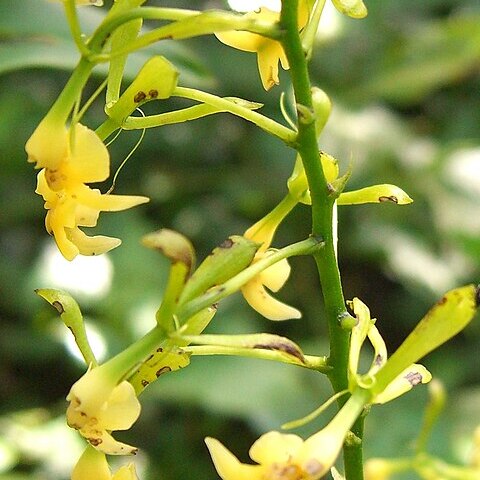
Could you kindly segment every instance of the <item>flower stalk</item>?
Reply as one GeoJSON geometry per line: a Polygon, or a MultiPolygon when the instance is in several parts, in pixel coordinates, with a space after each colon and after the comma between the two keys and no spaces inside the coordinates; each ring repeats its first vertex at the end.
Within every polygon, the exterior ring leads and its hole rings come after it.
{"type": "MultiPolygon", "coordinates": [[[[312,233],[323,238],[325,243],[323,250],[313,255],[316,262],[321,283],[329,331],[330,345],[329,364],[332,368],[328,376],[336,393],[348,388],[348,355],[349,333],[341,327],[340,319],[347,314],[340,276],[335,253],[334,236],[332,225],[334,200],[330,195],[326,179],[320,162],[314,118],[310,79],[304,50],[297,26],[298,0],[283,0],[279,26],[284,34],[281,41],[291,68],[290,72],[298,114],[298,135],[296,141],[296,147],[301,156],[308,181],[312,203],[312,233]],[[311,118],[304,114],[305,110],[312,112],[311,118]]],[[[345,473],[348,480],[359,480],[363,478],[362,469],[362,451],[361,442],[344,446],[345,473]]],[[[363,420],[359,418],[352,428],[353,433],[361,439],[363,435],[363,420]]],[[[345,403],[345,397],[340,397],[339,404],[345,403]]]]}

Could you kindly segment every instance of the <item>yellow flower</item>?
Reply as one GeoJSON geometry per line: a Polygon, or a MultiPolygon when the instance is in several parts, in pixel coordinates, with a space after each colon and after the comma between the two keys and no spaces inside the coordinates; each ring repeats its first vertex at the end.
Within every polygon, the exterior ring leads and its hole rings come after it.
{"type": "MultiPolygon", "coordinates": [[[[369,388],[375,384],[375,375],[388,363],[386,345],[378,330],[375,325],[375,319],[371,319],[369,308],[359,299],[355,297],[349,304],[353,310],[357,319],[357,323],[352,330],[350,342],[349,361],[349,386],[351,390],[358,385],[365,388],[369,388]],[[364,343],[367,338],[368,338],[374,349],[373,361],[367,373],[362,375],[357,372],[359,362],[361,349],[364,343]]],[[[431,381],[432,375],[423,365],[412,363],[405,368],[396,376],[379,392],[374,395],[371,403],[378,404],[386,403],[409,391],[415,386],[419,384],[425,384],[431,381]]]]}
{"type": "Polygon", "coordinates": [[[330,470],[340,453],[345,437],[353,424],[364,408],[365,401],[364,392],[352,396],[327,426],[304,441],[296,435],[271,431],[261,436],[251,447],[249,453],[251,459],[255,461],[258,465],[243,464],[225,447],[218,440],[211,438],[205,439],[217,472],[223,480],[316,480],[323,477],[330,470]]]}
{"type": "Polygon", "coordinates": [[[320,478],[319,473],[324,474],[326,469],[318,470],[323,467],[315,460],[305,464],[301,463],[305,441],[296,435],[279,433],[273,430],[261,436],[250,448],[249,455],[258,465],[243,464],[225,447],[218,440],[211,438],[206,438],[206,443],[219,476],[224,480],[296,480],[320,478]]]}
{"type": "Polygon", "coordinates": [[[104,454],[96,450],[90,446],[88,446],[78,461],[72,472],[71,480],[138,480],[135,469],[135,467],[132,463],[122,466],[115,474],[111,474],[107,461],[104,454]]]}
{"type": "Polygon", "coordinates": [[[101,452],[112,455],[120,455],[135,454],[137,449],[129,445],[116,441],[109,432],[129,429],[137,419],[140,413],[141,406],[136,396],[133,386],[128,381],[123,381],[117,384],[114,376],[101,366],[89,370],[73,385],[67,397],[70,403],[67,409],[67,422],[70,427],[76,429],[95,448],[101,452]]]}
{"type": "MultiPolygon", "coordinates": [[[[267,268],[257,275],[243,286],[241,290],[244,297],[251,307],[265,317],[271,320],[284,320],[301,317],[300,311],[274,298],[267,292],[266,287],[274,292],[276,292],[284,285],[288,278],[290,273],[290,267],[286,258],[267,268]]],[[[265,257],[272,254],[274,250],[270,249],[266,251],[257,253],[254,260],[256,262],[265,257]]]]}
{"type": "Polygon", "coordinates": [[[75,125],[72,146],[69,141],[72,132],[65,128],[42,122],[27,143],[26,148],[29,161],[36,162],[36,166],[43,168],[38,174],[36,192],[44,198],[47,211],[45,222],[46,230],[53,235],[60,251],[66,259],[71,260],[79,254],[86,255],[97,255],[108,251],[116,247],[122,242],[118,239],[102,236],[89,237],[77,227],[92,227],[96,225],[100,211],[120,211],[147,202],[148,198],[140,196],[132,196],[101,194],[99,190],[88,187],[85,183],[102,181],[109,177],[110,161],[108,150],[95,132],[80,124],[75,125]]]}
{"type": "MultiPolygon", "coordinates": [[[[245,299],[251,307],[265,317],[271,320],[284,320],[301,317],[300,311],[273,298],[267,291],[265,287],[274,292],[279,291],[286,282],[290,274],[290,267],[286,258],[267,268],[253,278],[242,287],[241,291],[245,299]]],[[[287,213],[281,210],[277,211],[275,210],[261,219],[247,230],[244,235],[248,239],[260,244],[261,245],[254,258],[253,263],[257,262],[275,252],[275,250],[268,248],[273,239],[274,234],[279,224],[287,213]]]]}
{"type": "MultiPolygon", "coordinates": [[[[275,85],[280,83],[278,74],[279,70],[278,63],[280,62],[285,71],[289,68],[289,64],[282,46],[278,41],[270,39],[261,35],[245,31],[232,31],[228,32],[215,33],[216,37],[223,43],[237,49],[249,52],[257,52],[257,57],[258,67],[263,86],[267,91],[275,85]]],[[[258,11],[246,14],[259,21],[275,24],[279,19],[281,14],[262,6],[258,11]]],[[[299,29],[303,28],[308,20],[308,7],[305,1],[299,1],[299,29]]]]}

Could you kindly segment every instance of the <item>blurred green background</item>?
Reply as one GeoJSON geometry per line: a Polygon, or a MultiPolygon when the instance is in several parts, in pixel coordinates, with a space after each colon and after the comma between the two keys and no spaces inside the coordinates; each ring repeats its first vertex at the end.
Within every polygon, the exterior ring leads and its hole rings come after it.
{"type": "MultiPolygon", "coordinates": [[[[32,292],[34,288],[65,288],[80,302],[99,356],[110,357],[153,325],[155,309],[161,298],[168,262],[139,245],[141,236],[160,227],[175,228],[192,239],[200,259],[230,234],[240,234],[283,198],[295,153],[243,120],[224,114],[184,124],[147,131],[144,141],[119,175],[115,193],[150,195],[151,201],[147,206],[100,217],[99,232],[122,238],[123,246],[102,257],[62,262],[44,228],[43,200],[33,193],[37,181],[31,164],[27,164],[23,145],[60,91],[77,59],[60,6],[43,0],[2,0],[0,7],[0,198],[0,480],[64,480],[83,448],[82,440],[64,425],[65,397],[71,385],[85,370],[76,356],[67,332],[51,308],[32,292]]],[[[410,206],[376,205],[341,207],[339,256],[346,298],[357,296],[369,305],[392,352],[420,317],[448,289],[480,279],[480,5],[478,0],[366,0],[370,16],[358,22],[329,11],[311,65],[312,79],[331,96],[335,109],[320,141],[322,149],[337,157],[343,170],[352,162],[351,189],[378,183],[394,183],[405,189],[416,202],[410,206]]],[[[142,480],[217,479],[202,439],[207,435],[219,438],[245,461],[249,445],[259,434],[311,411],[331,394],[323,377],[293,367],[246,359],[194,357],[189,368],[162,378],[142,395],[143,413],[132,430],[116,436],[141,448],[137,461],[142,480]]],[[[430,441],[431,451],[453,462],[467,462],[473,429],[480,421],[479,321],[424,361],[449,390],[449,404],[430,441]]],[[[150,51],[164,54],[181,69],[180,85],[265,103],[262,111],[280,121],[279,93],[288,92],[288,75],[283,73],[281,85],[267,94],[261,88],[254,55],[230,49],[211,37],[154,47],[150,51]]],[[[309,354],[327,354],[321,295],[313,263],[309,258],[292,259],[292,276],[279,297],[303,311],[303,319],[278,324],[259,317],[238,294],[222,302],[209,332],[241,333],[268,332],[290,336],[309,354]]],[[[422,387],[391,404],[374,408],[367,422],[365,456],[408,455],[421,420],[428,389],[422,387]]],[[[307,237],[310,223],[308,208],[300,205],[280,228],[275,244],[279,246],[307,237]]],[[[110,147],[114,170],[139,138],[139,132],[125,132],[110,147]]],[[[225,6],[221,1],[147,2],[151,4],[206,8],[225,6]]],[[[80,12],[87,32],[97,23],[102,10],[88,7],[80,12]]],[[[90,110],[85,121],[93,129],[105,119],[100,103],[90,110]]],[[[144,51],[130,60],[127,73],[132,76],[150,53],[144,51]]],[[[298,434],[306,435],[323,426],[334,412],[330,411],[298,434]]],[[[157,112],[184,105],[174,100],[151,106],[157,112]]],[[[88,86],[92,92],[103,78],[101,68],[88,86]]]]}

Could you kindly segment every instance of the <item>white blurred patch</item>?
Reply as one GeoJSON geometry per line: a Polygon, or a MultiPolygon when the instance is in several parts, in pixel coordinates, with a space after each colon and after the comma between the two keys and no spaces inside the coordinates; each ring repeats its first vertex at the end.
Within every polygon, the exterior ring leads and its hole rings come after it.
{"type": "Polygon", "coordinates": [[[65,478],[70,475],[71,469],[84,448],[84,443],[76,433],[66,425],[64,416],[52,419],[47,411],[40,409],[34,409],[16,413],[12,415],[1,417],[2,429],[2,435],[12,451],[19,457],[42,463],[41,470],[46,474],[45,478],[65,478]]]}
{"type": "Polygon", "coordinates": [[[135,307],[135,309],[130,312],[129,319],[129,323],[133,335],[137,337],[141,337],[150,331],[156,324],[155,315],[160,303],[152,301],[142,303],[135,307]]]}
{"type": "MultiPolygon", "coordinates": [[[[107,353],[107,343],[104,337],[94,324],[91,323],[85,318],[85,327],[89,344],[98,362],[101,363],[106,359],[107,353]]],[[[58,323],[60,328],[59,335],[63,344],[71,356],[77,359],[80,363],[84,364],[85,362],[76,344],[73,336],[69,330],[62,324],[58,323]]]]}
{"type": "Polygon", "coordinates": [[[36,284],[45,285],[45,288],[55,288],[66,290],[74,296],[77,295],[92,298],[98,298],[103,297],[110,291],[113,274],[113,267],[112,263],[106,254],[91,257],[79,256],[70,262],[63,258],[54,244],[51,241],[44,249],[41,255],[40,262],[38,269],[39,282],[36,284]]]}
{"type": "Polygon", "coordinates": [[[469,271],[468,263],[464,257],[457,252],[453,251],[446,252],[440,256],[435,255],[413,238],[397,232],[393,232],[389,236],[386,232],[382,232],[381,237],[389,239],[387,245],[389,267],[395,272],[395,274],[407,279],[415,284],[423,285],[436,294],[441,294],[458,284],[460,279],[469,271]]]}
{"type": "Polygon", "coordinates": [[[448,162],[445,168],[444,174],[449,183],[460,189],[476,196],[480,196],[480,147],[474,148],[465,148],[457,150],[449,157],[448,162]]]}
{"type": "Polygon", "coordinates": [[[18,461],[18,454],[15,450],[10,443],[0,438],[0,474],[8,471],[16,465],[18,461]]]}
{"type": "Polygon", "coordinates": [[[342,23],[343,17],[334,7],[330,2],[326,2],[326,3],[323,9],[321,18],[317,32],[317,39],[320,40],[331,39],[337,36],[340,32],[342,28],[342,23]]]}

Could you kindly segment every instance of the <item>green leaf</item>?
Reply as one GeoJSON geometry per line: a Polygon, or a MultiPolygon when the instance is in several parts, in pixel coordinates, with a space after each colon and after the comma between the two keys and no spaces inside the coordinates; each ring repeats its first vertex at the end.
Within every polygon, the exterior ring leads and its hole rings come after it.
{"type": "MultiPolygon", "coordinates": [[[[80,58],[70,34],[62,5],[44,0],[17,0],[9,3],[8,8],[3,8],[0,17],[0,37],[3,41],[0,45],[0,74],[31,67],[45,67],[71,71],[80,58]]],[[[153,55],[164,55],[179,69],[183,84],[195,84],[199,89],[212,85],[213,80],[210,74],[197,59],[194,53],[183,44],[166,40],[130,55],[125,68],[125,78],[133,79],[143,64],[153,55]]],[[[99,25],[105,16],[104,10],[93,8],[79,8],[78,12],[83,31],[88,35],[99,25]]],[[[108,74],[108,63],[99,65],[95,70],[95,74],[108,74]]]]}

